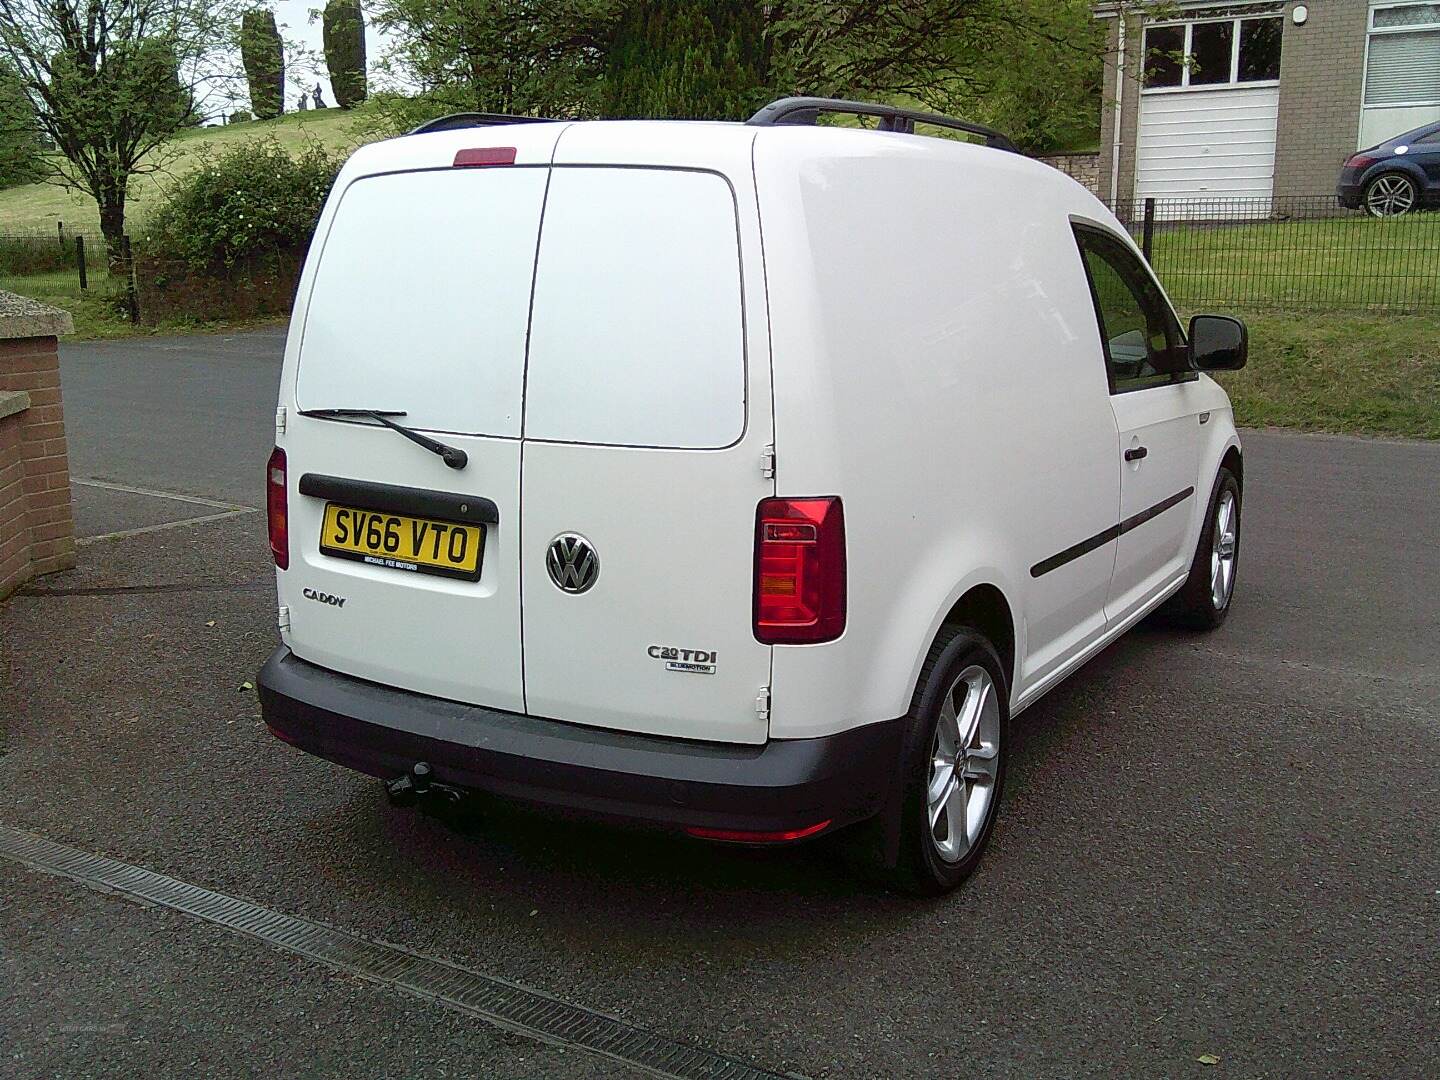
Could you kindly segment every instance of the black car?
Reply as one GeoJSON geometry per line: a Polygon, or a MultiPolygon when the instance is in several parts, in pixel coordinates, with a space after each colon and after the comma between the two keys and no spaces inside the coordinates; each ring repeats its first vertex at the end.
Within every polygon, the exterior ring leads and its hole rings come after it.
{"type": "Polygon", "coordinates": [[[1384,217],[1399,215],[1418,208],[1440,206],[1440,123],[1431,123],[1396,136],[1374,147],[1357,152],[1344,162],[1337,185],[1337,195],[1342,206],[1365,210],[1373,216],[1384,217]]]}

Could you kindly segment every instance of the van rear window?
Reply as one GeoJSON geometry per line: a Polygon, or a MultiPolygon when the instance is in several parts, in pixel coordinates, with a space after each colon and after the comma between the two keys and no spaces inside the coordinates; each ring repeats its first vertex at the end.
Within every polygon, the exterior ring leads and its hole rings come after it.
{"type": "Polygon", "coordinates": [[[507,168],[408,172],[360,178],[346,188],[325,239],[306,310],[297,381],[297,401],[301,408],[403,409],[407,425],[436,431],[514,437],[520,434],[527,315],[547,169],[507,168]]]}
{"type": "Polygon", "coordinates": [[[730,445],[742,435],[745,422],[745,362],[739,250],[734,196],[726,180],[712,173],[657,169],[558,167],[552,171],[537,262],[526,388],[525,438],[601,444],[709,449],[730,445]]]}

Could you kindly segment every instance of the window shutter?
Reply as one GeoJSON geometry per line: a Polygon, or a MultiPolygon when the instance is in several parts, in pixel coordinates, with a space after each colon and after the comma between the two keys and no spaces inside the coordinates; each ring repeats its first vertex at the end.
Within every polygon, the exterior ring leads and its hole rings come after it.
{"type": "Polygon", "coordinates": [[[1440,102],[1440,30],[1375,35],[1370,38],[1365,91],[1365,105],[1440,102]]]}

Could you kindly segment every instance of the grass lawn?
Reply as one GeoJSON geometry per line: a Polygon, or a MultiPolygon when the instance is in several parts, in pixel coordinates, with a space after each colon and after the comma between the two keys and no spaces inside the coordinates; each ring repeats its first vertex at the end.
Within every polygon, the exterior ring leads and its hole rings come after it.
{"type": "Polygon", "coordinates": [[[7,279],[5,286],[31,298],[71,312],[75,327],[75,339],[94,339],[128,336],[135,330],[110,297],[110,284],[104,269],[91,269],[89,277],[90,288],[83,292],[79,289],[77,272],[68,270],[28,275],[19,279],[7,279]]]}
{"type": "Polygon", "coordinates": [[[1151,260],[1176,305],[1194,311],[1206,305],[1232,304],[1288,310],[1305,309],[1326,311],[1384,305],[1391,310],[1440,310],[1440,213],[1418,213],[1395,219],[1373,219],[1365,216],[1303,221],[1263,222],[1210,226],[1158,226],[1155,235],[1151,260]]]}
{"type": "Polygon", "coordinates": [[[33,275],[0,283],[29,297],[71,312],[76,333],[64,340],[100,340],[141,335],[233,331],[283,323],[284,319],[252,320],[242,323],[203,319],[167,321],[157,326],[135,326],[130,323],[105,272],[101,270],[91,270],[89,279],[90,289],[81,292],[75,272],[69,270],[33,275]]]}
{"type": "MultiPolygon", "coordinates": [[[[143,222],[146,208],[165,186],[194,167],[197,149],[206,142],[218,149],[270,133],[292,153],[315,141],[334,151],[346,150],[357,142],[351,132],[354,116],[337,108],[291,113],[271,121],[253,121],[241,124],[187,130],[166,145],[176,152],[162,171],[135,180],[127,207],[127,225],[132,232],[143,222]]],[[[33,184],[0,190],[0,235],[41,233],[54,237],[58,220],[64,222],[67,233],[84,232],[98,237],[99,227],[97,205],[89,195],[50,184],[33,184]]]]}
{"type": "Polygon", "coordinates": [[[1238,423],[1249,426],[1275,426],[1303,430],[1440,439],[1440,315],[1351,315],[1335,313],[1241,313],[1250,327],[1250,357],[1246,369],[1218,377],[1232,398],[1238,423]]]}

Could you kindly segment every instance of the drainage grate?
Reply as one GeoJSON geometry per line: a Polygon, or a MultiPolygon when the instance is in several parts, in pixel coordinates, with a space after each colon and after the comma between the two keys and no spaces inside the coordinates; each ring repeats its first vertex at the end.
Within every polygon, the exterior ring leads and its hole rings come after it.
{"type": "Polygon", "coordinates": [[[710,1051],[657,1036],[626,1022],[507,981],[278,912],[133,865],[93,855],[0,824],[0,857],[171,908],[377,983],[404,990],[548,1044],[580,1049],[665,1077],[704,1080],[777,1080],[780,1075],[710,1051]]]}

